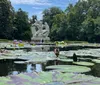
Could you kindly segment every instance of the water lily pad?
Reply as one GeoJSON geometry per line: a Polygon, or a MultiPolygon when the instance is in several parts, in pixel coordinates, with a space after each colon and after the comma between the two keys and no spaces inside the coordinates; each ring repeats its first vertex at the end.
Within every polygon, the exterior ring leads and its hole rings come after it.
{"type": "Polygon", "coordinates": [[[100,60],[98,59],[92,59],[92,61],[96,63],[100,63],[100,60]]]}
{"type": "Polygon", "coordinates": [[[72,62],[75,64],[87,66],[93,66],[95,64],[88,62],[72,62]]]}
{"type": "Polygon", "coordinates": [[[66,85],[62,82],[49,82],[51,83],[47,83],[46,85],[66,85]]]}
{"type": "Polygon", "coordinates": [[[58,59],[59,61],[68,62],[73,62],[73,60],[71,59],[58,59]]]}
{"type": "Polygon", "coordinates": [[[65,59],[68,58],[64,55],[59,55],[59,58],[61,59],[65,59]]]}
{"type": "MultiPolygon", "coordinates": [[[[55,71],[51,72],[45,72],[35,73],[37,72],[29,73],[23,73],[16,75],[12,75],[8,77],[0,77],[0,85],[18,85],[16,84],[21,85],[75,85],[73,84],[78,85],[82,85],[84,83],[89,83],[94,81],[96,82],[97,80],[97,83],[100,79],[99,78],[95,78],[95,77],[82,74],[70,73],[63,73],[55,71]]],[[[95,83],[93,84],[95,85],[95,83]]],[[[92,83],[91,85],[93,85],[92,83]]]]}
{"type": "Polygon", "coordinates": [[[14,61],[14,63],[19,64],[25,64],[25,61],[14,61]]]}
{"type": "Polygon", "coordinates": [[[91,70],[90,68],[83,66],[70,65],[53,65],[51,66],[47,66],[46,69],[52,69],[62,72],[79,72],[77,73],[83,72],[87,72],[91,70]]]}
{"type": "Polygon", "coordinates": [[[79,58],[79,60],[91,60],[91,58],[79,58]]]}
{"type": "Polygon", "coordinates": [[[27,63],[39,64],[40,63],[46,63],[48,61],[44,59],[37,59],[33,60],[25,61],[27,63]]]}

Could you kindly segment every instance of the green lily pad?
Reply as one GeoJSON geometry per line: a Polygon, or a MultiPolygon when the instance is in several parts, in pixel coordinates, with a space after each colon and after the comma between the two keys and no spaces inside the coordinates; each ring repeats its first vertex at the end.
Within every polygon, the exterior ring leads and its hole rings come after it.
{"type": "MultiPolygon", "coordinates": [[[[95,80],[95,84],[97,82],[100,84],[99,82],[100,78],[95,78],[95,77],[82,74],[70,73],[63,73],[55,71],[51,72],[45,72],[35,73],[37,72],[29,73],[22,73],[17,75],[13,75],[8,77],[0,77],[0,85],[18,85],[16,84],[21,85],[43,85],[41,84],[45,85],[43,84],[48,85],[75,85],[73,84],[78,85],[78,84],[81,85],[84,83],[89,83],[89,85],[90,85],[90,82],[94,82],[95,80]]],[[[92,83],[91,85],[93,85],[92,83]]]]}
{"type": "Polygon", "coordinates": [[[15,64],[25,64],[25,61],[14,61],[15,64]]]}
{"type": "Polygon", "coordinates": [[[96,63],[100,63],[100,60],[98,59],[92,59],[92,61],[96,63]]]}
{"type": "Polygon", "coordinates": [[[59,61],[68,62],[73,62],[73,60],[71,59],[58,59],[59,61]]]}
{"type": "Polygon", "coordinates": [[[54,65],[52,66],[47,66],[46,69],[52,69],[62,72],[76,72],[80,73],[83,72],[87,72],[91,70],[90,68],[83,66],[70,65],[54,65]]]}
{"type": "Polygon", "coordinates": [[[46,63],[48,61],[44,59],[33,59],[35,60],[24,61],[27,63],[39,64],[40,63],[46,63]]]}
{"type": "Polygon", "coordinates": [[[13,84],[7,84],[9,83],[6,83],[11,81],[10,77],[0,77],[0,85],[15,85],[13,84]]]}
{"type": "Polygon", "coordinates": [[[47,83],[47,85],[66,85],[62,82],[49,82],[51,83],[47,83]]]}
{"type": "Polygon", "coordinates": [[[64,55],[59,55],[59,58],[62,59],[66,59],[68,58],[64,55]]]}
{"type": "Polygon", "coordinates": [[[87,66],[93,66],[95,64],[88,62],[72,62],[75,64],[87,66]]]}
{"type": "Polygon", "coordinates": [[[91,58],[79,58],[79,60],[91,60],[91,58]]]}

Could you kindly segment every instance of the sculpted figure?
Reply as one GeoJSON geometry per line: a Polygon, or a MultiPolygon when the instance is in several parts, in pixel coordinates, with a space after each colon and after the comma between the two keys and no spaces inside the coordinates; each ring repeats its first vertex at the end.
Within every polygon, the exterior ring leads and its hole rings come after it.
{"type": "Polygon", "coordinates": [[[33,36],[32,39],[40,37],[40,38],[43,37],[45,38],[48,37],[49,33],[49,27],[47,23],[45,22],[43,25],[42,21],[35,21],[35,22],[32,26],[31,28],[33,36]]]}

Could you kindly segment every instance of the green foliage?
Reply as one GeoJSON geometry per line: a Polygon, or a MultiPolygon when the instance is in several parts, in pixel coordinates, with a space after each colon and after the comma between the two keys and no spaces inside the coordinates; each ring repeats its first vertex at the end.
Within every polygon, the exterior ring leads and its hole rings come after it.
{"type": "Polygon", "coordinates": [[[32,19],[30,19],[30,23],[33,24],[35,23],[35,20],[37,20],[37,16],[35,14],[34,16],[33,14],[32,19]]]}
{"type": "Polygon", "coordinates": [[[31,34],[30,25],[28,21],[29,21],[28,16],[28,14],[20,9],[16,12],[14,10],[12,6],[10,1],[8,0],[0,0],[0,39],[17,39],[30,40],[31,36],[31,34]]]}
{"type": "MultiPolygon", "coordinates": [[[[100,0],[78,0],[78,1],[75,5],[69,4],[69,6],[63,12],[60,8],[56,7],[52,7],[44,10],[43,13],[43,22],[47,22],[49,24],[50,28],[50,35],[49,35],[52,41],[61,41],[65,40],[76,41],[81,41],[96,42],[100,42],[100,38],[99,40],[100,34],[100,0]]],[[[33,24],[37,18],[36,14],[35,16],[34,14],[31,19],[29,20],[27,12],[26,12],[21,9],[19,9],[16,13],[14,10],[12,6],[10,1],[8,0],[0,0],[0,38],[3,39],[15,39],[30,40],[32,35],[30,27],[31,27],[31,24],[33,24]],[[30,24],[29,22],[30,21],[30,24]]]]}
{"type": "Polygon", "coordinates": [[[13,7],[12,8],[11,4],[9,0],[0,0],[0,38],[3,39],[11,39],[12,38],[13,26],[13,21],[14,15],[13,17],[14,12],[13,7]]]}
{"type": "Polygon", "coordinates": [[[100,34],[100,22],[99,24],[100,20],[100,0],[79,0],[75,5],[69,4],[70,5],[66,8],[65,12],[57,12],[59,11],[55,9],[55,6],[53,9],[53,7],[49,9],[46,9],[43,13],[43,20],[49,23],[51,30],[50,37],[52,41],[57,41],[61,40],[59,41],[66,40],[78,40],[83,41],[96,42],[100,42],[100,38],[99,40],[100,34]],[[55,12],[52,10],[56,10],[55,12]]]}
{"type": "Polygon", "coordinates": [[[47,22],[49,25],[51,29],[53,22],[53,20],[55,15],[60,14],[63,12],[60,8],[56,7],[52,7],[48,9],[45,9],[43,12],[43,21],[47,22]]]}
{"type": "Polygon", "coordinates": [[[31,31],[30,26],[31,26],[28,21],[29,21],[28,16],[28,15],[24,10],[23,12],[20,8],[16,13],[14,22],[16,30],[14,32],[14,38],[17,39],[26,40],[30,40],[31,38],[31,31]]]}

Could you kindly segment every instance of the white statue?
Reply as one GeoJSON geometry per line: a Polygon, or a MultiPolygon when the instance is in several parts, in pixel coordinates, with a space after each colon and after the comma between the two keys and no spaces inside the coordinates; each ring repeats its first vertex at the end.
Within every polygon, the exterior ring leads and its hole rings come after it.
{"type": "Polygon", "coordinates": [[[43,38],[45,38],[43,39],[48,38],[49,32],[49,27],[47,23],[45,22],[43,25],[42,21],[35,21],[35,22],[32,26],[31,28],[32,32],[33,35],[31,39],[33,40],[37,38],[39,39],[43,38]]]}

